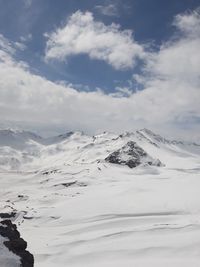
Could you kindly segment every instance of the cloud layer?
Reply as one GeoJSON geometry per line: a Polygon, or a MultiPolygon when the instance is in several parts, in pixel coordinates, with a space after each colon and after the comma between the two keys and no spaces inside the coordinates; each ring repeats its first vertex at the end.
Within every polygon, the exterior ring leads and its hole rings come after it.
{"type": "Polygon", "coordinates": [[[92,12],[84,12],[78,11],[71,15],[64,27],[58,29],[54,32],[50,34],[46,34],[47,40],[46,54],[45,56],[46,60],[55,59],[62,61],[66,60],[71,56],[82,54],[87,54],[92,59],[103,60],[112,66],[116,69],[122,69],[131,68],[135,65],[137,58],[143,58],[145,53],[142,46],[135,42],[132,36],[132,31],[128,30],[121,30],[118,24],[112,24],[107,26],[101,22],[95,21],[92,12]]]}
{"type": "MultiPolygon", "coordinates": [[[[60,131],[69,130],[83,130],[90,133],[106,130],[116,131],[131,130],[143,127],[147,127],[167,135],[171,134],[191,138],[191,136],[199,138],[200,124],[200,78],[199,74],[200,64],[200,56],[199,52],[200,42],[199,24],[200,18],[197,11],[189,14],[178,15],[173,22],[177,29],[175,37],[169,40],[160,47],[159,51],[152,53],[146,51],[146,62],[143,71],[143,75],[132,77],[144,85],[144,90],[131,94],[129,89],[118,88],[118,94],[112,95],[107,95],[100,91],[88,92],[79,92],[72,87],[54,83],[40,76],[32,74],[28,66],[22,62],[17,62],[14,58],[13,44],[3,37],[0,38],[0,123],[11,121],[13,125],[17,124],[33,126],[37,129],[52,131],[56,129],[60,131]]],[[[94,20],[90,13],[77,12],[71,17],[67,25],[73,30],[72,21],[76,30],[85,25],[90,28],[90,33],[94,32],[93,26],[94,20]],[[81,21],[77,27],[77,17],[81,17],[81,21]]],[[[52,40],[64,32],[59,29],[55,34],[49,36],[48,47],[49,59],[55,55],[62,57],[62,48],[65,52],[65,46],[55,51],[52,40]]],[[[100,23],[98,32],[103,27],[103,35],[110,34],[119,37],[119,29],[114,25],[108,27],[100,23]],[[114,29],[114,33],[110,33],[110,29],[114,29]]],[[[131,66],[130,59],[125,59],[121,61],[110,61],[115,66],[131,66]]],[[[122,32],[122,38],[131,38],[130,33],[122,32]]],[[[97,42],[97,49],[90,46],[87,51],[98,51],[99,47],[97,42]]],[[[76,46],[80,42],[74,37],[76,46]]],[[[84,48],[88,47],[87,40],[84,48]]]]}

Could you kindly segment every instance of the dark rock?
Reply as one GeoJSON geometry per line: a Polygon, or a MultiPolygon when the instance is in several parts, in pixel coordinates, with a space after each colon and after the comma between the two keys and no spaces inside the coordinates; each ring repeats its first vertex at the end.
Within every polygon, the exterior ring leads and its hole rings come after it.
{"type": "Polygon", "coordinates": [[[0,222],[0,235],[7,238],[8,240],[9,241],[4,241],[4,245],[11,251],[15,254],[19,256],[21,260],[21,266],[24,267],[33,267],[34,265],[34,258],[32,254],[26,250],[27,246],[27,242],[23,239],[20,237],[20,233],[17,230],[17,228],[15,224],[14,224],[9,220],[5,220],[0,222]]]}
{"type": "Polygon", "coordinates": [[[120,149],[117,150],[112,153],[107,157],[104,159],[108,162],[116,164],[125,165],[129,166],[130,168],[134,168],[143,163],[149,165],[161,166],[162,164],[159,160],[155,160],[148,155],[145,151],[134,142],[132,141],[130,141],[120,149]]]}
{"type": "Polygon", "coordinates": [[[29,220],[33,219],[34,217],[32,216],[28,216],[24,215],[23,218],[29,220]]]}
{"type": "Polygon", "coordinates": [[[62,183],[63,186],[68,187],[69,187],[77,183],[76,181],[72,181],[74,182],[62,183]]]}
{"type": "Polygon", "coordinates": [[[1,224],[4,225],[11,227],[15,230],[17,230],[17,226],[10,221],[12,220],[5,220],[1,221],[1,224]]]}
{"type": "Polygon", "coordinates": [[[45,171],[42,172],[42,175],[46,175],[58,173],[57,172],[60,170],[54,169],[53,170],[45,171]]]}
{"type": "Polygon", "coordinates": [[[60,186],[69,187],[75,185],[82,187],[86,187],[87,185],[87,184],[82,182],[72,181],[73,182],[62,183],[54,185],[55,187],[60,186]]]}
{"type": "Polygon", "coordinates": [[[0,213],[0,218],[4,219],[11,218],[15,217],[16,213],[17,212],[13,212],[9,213],[0,213]]]}
{"type": "Polygon", "coordinates": [[[87,184],[83,182],[80,182],[76,184],[81,187],[86,187],[87,185],[87,184]]]}
{"type": "Polygon", "coordinates": [[[130,167],[130,168],[134,168],[138,166],[140,164],[140,160],[139,162],[136,158],[136,160],[128,160],[126,163],[126,165],[130,167]]]}
{"type": "Polygon", "coordinates": [[[0,235],[4,237],[6,237],[10,240],[14,240],[20,238],[20,234],[17,230],[17,228],[15,224],[11,224],[13,223],[9,220],[5,220],[1,222],[0,227],[0,235]]]}
{"type": "Polygon", "coordinates": [[[69,187],[76,184],[78,182],[76,181],[71,181],[73,182],[62,183],[54,185],[55,186],[60,186],[60,185],[65,187],[69,187]]]}
{"type": "Polygon", "coordinates": [[[33,267],[34,265],[34,259],[33,255],[28,251],[27,250],[20,252],[22,267],[33,267]]]}
{"type": "Polygon", "coordinates": [[[10,248],[8,249],[12,251],[19,252],[25,250],[27,247],[27,242],[22,239],[23,238],[19,238],[17,239],[12,240],[8,241],[5,241],[4,243],[7,248],[10,248]]]}

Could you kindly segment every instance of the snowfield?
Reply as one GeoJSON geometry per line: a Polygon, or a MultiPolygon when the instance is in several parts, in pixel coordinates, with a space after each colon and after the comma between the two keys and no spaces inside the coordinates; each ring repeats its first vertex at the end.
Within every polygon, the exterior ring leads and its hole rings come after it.
{"type": "MultiPolygon", "coordinates": [[[[125,133],[121,135],[106,133],[91,137],[78,132],[67,134],[45,139],[31,133],[8,130],[0,130],[0,190],[1,212],[16,212],[14,220],[27,243],[29,251],[34,254],[36,267],[119,267],[189,267],[200,267],[200,144],[166,140],[148,130],[144,129],[133,133],[125,133]],[[123,161],[131,159],[124,149],[130,141],[136,142],[139,147],[146,152],[145,157],[136,168],[130,168],[123,164],[110,163],[105,160],[111,153],[118,151],[123,152],[122,157],[123,161]],[[148,164],[149,160],[153,162],[161,161],[161,166],[148,164]]],[[[2,264],[3,252],[0,252],[0,266],[18,267],[11,261],[10,265],[2,264]]]]}

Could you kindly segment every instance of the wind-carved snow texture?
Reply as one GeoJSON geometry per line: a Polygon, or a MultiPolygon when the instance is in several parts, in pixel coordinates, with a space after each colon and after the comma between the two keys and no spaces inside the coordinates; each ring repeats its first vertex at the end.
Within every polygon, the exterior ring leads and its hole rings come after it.
{"type": "MultiPolygon", "coordinates": [[[[78,132],[70,133],[50,138],[43,138],[29,132],[6,130],[0,132],[0,214],[13,214],[11,219],[17,226],[23,237],[27,242],[29,251],[34,254],[35,266],[40,267],[122,267],[189,267],[195,267],[200,266],[200,196],[199,192],[200,184],[200,145],[192,142],[170,141],[146,129],[130,133],[126,132],[120,135],[106,132],[95,136],[88,136],[78,132]],[[119,164],[112,164],[105,159],[116,153],[119,164]],[[130,168],[126,165],[130,159],[134,160],[135,168],[130,168]]],[[[6,251],[0,255],[0,266],[7,266],[12,267],[16,266],[10,257],[8,265],[4,256],[8,259],[10,254],[6,251]]],[[[1,249],[4,240],[0,240],[1,249]]]]}

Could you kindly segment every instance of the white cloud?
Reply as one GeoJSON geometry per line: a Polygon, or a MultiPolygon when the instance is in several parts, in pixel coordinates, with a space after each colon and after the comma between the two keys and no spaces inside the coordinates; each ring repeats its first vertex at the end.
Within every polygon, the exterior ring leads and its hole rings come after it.
{"type": "Polygon", "coordinates": [[[30,33],[25,36],[21,36],[20,39],[21,44],[22,43],[26,43],[32,40],[32,34],[30,33]]]}
{"type": "Polygon", "coordinates": [[[15,48],[13,46],[12,42],[11,42],[1,34],[0,35],[0,49],[5,52],[8,52],[10,54],[14,54],[15,52],[15,48]]]}
{"type": "Polygon", "coordinates": [[[63,61],[74,55],[87,54],[92,59],[102,60],[113,66],[116,69],[121,69],[132,68],[135,64],[138,58],[143,58],[145,54],[142,46],[135,42],[132,36],[132,31],[128,30],[121,30],[118,24],[114,24],[114,23],[108,26],[100,22],[95,21],[92,13],[78,11],[71,15],[64,27],[58,29],[54,32],[50,34],[46,34],[47,39],[46,56],[45,54],[46,60],[55,59],[63,61]]]}
{"type": "Polygon", "coordinates": [[[25,44],[21,42],[15,42],[15,47],[20,50],[23,51],[27,48],[25,44]]]}
{"type": "Polygon", "coordinates": [[[128,87],[121,87],[117,86],[115,89],[116,92],[114,93],[109,94],[114,97],[130,97],[133,93],[133,91],[128,87]]]}
{"type": "Polygon", "coordinates": [[[106,16],[112,16],[116,17],[119,16],[118,6],[117,8],[116,4],[112,3],[109,4],[101,5],[94,6],[96,7],[94,8],[102,14],[106,16]]]}
{"type": "Polygon", "coordinates": [[[200,24],[200,16],[196,12],[192,12],[194,13],[178,15],[175,17],[174,24],[177,28],[183,32],[183,34],[177,38],[173,38],[161,46],[159,51],[154,53],[149,54],[148,61],[147,59],[143,75],[143,77],[138,77],[145,86],[157,86],[162,85],[168,87],[169,93],[173,93],[171,92],[177,89],[173,87],[181,87],[183,92],[188,92],[195,88],[199,88],[200,84],[200,55],[199,51],[200,45],[200,32],[199,28],[200,24]]]}
{"type": "Polygon", "coordinates": [[[188,128],[189,131],[191,127],[199,129],[200,113],[200,55],[199,51],[200,45],[200,33],[199,29],[200,21],[200,15],[195,11],[184,14],[180,14],[175,17],[174,24],[182,34],[172,38],[161,46],[159,51],[151,54],[150,53],[144,69],[143,75],[135,77],[146,89],[142,92],[152,96],[152,112],[158,112],[157,119],[159,121],[163,118],[166,124],[172,124],[173,128],[175,123],[177,128],[178,127],[188,128]]]}
{"type": "Polygon", "coordinates": [[[3,51],[8,54],[7,55],[7,57],[10,53],[10,55],[14,55],[15,54],[17,50],[22,50],[22,51],[26,49],[26,45],[22,42],[21,41],[19,42],[10,41],[1,34],[0,35],[0,48],[2,53],[3,51]]]}
{"type": "Polygon", "coordinates": [[[183,15],[181,14],[179,14],[175,17],[174,24],[179,30],[188,35],[191,36],[191,35],[195,37],[198,35],[200,35],[200,8],[198,8],[194,11],[189,13],[189,12],[183,15]]]}
{"type": "Polygon", "coordinates": [[[179,39],[173,39],[168,42],[161,47],[159,53],[154,54],[148,63],[147,68],[154,74],[156,74],[163,79],[168,80],[175,80],[179,83],[183,83],[189,85],[187,86],[198,85],[199,87],[200,81],[200,55],[199,51],[200,45],[200,15],[196,12],[192,12],[194,13],[178,15],[175,17],[174,24],[177,28],[181,30],[183,34],[179,39]]]}
{"type": "MultiPolygon", "coordinates": [[[[55,129],[63,130],[83,130],[90,133],[106,130],[118,131],[131,130],[138,128],[145,127],[158,131],[165,135],[182,135],[188,139],[193,137],[200,138],[199,131],[200,133],[200,83],[199,79],[200,59],[199,51],[200,43],[200,39],[199,34],[191,34],[183,30],[184,33],[175,39],[173,38],[161,46],[159,51],[154,53],[148,54],[147,61],[144,71],[144,75],[139,77],[140,82],[145,86],[144,90],[131,94],[131,88],[118,88],[116,95],[106,95],[100,90],[97,92],[81,92],[73,88],[73,85],[57,84],[49,81],[42,77],[32,74],[26,65],[15,61],[13,54],[0,48],[0,119],[1,123],[12,120],[12,124],[31,125],[38,129],[42,127],[51,131],[55,129]]],[[[179,15],[179,21],[183,21],[190,20],[196,13],[179,15]]],[[[174,22],[179,31],[180,28],[176,18],[174,22]]],[[[195,28],[196,23],[192,28],[195,28]]]]}

